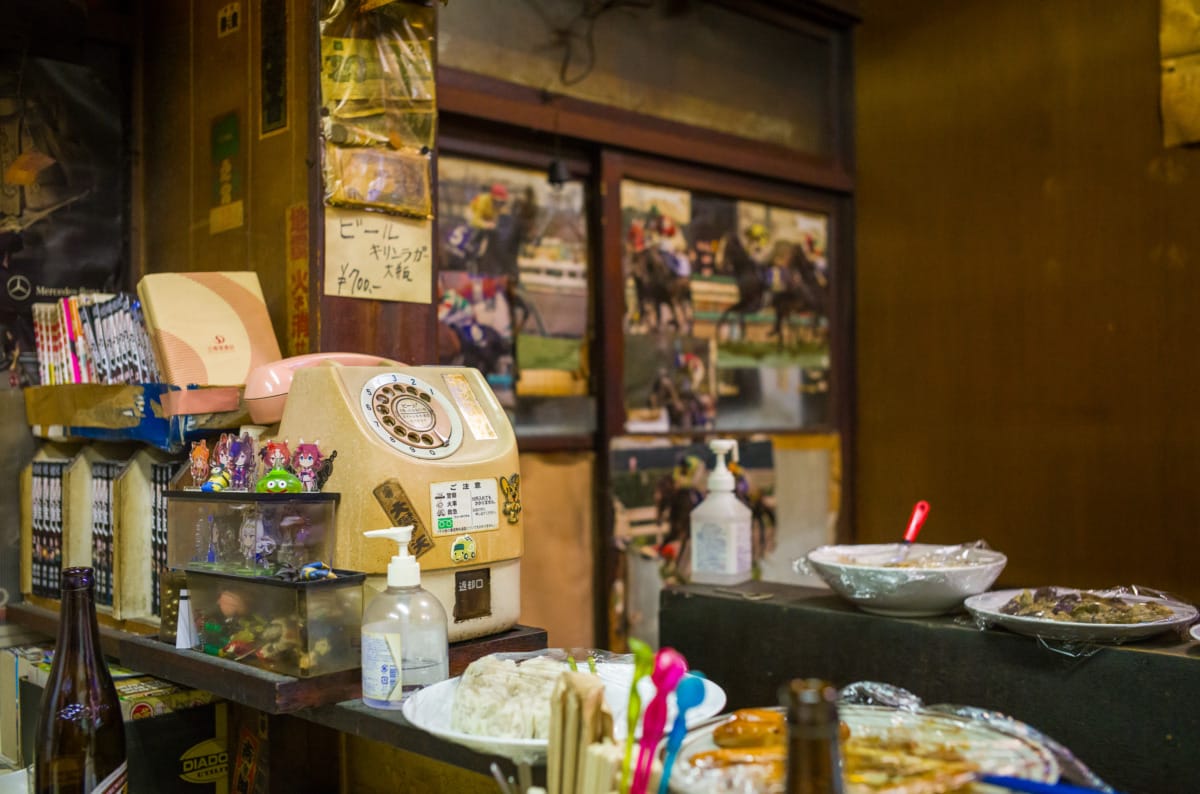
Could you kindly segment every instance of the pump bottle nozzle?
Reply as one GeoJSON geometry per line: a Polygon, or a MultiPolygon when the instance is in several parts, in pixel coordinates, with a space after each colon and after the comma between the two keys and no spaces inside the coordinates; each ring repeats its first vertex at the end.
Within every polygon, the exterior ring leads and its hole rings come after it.
{"type": "Polygon", "coordinates": [[[420,584],[420,569],[418,561],[409,553],[408,548],[414,527],[410,525],[405,526],[365,531],[364,536],[372,538],[387,538],[399,543],[398,553],[392,557],[388,567],[388,587],[410,587],[420,584]]]}
{"type": "Polygon", "coordinates": [[[715,465],[708,479],[708,486],[710,491],[733,491],[735,483],[733,475],[726,466],[726,455],[731,455],[734,462],[738,461],[738,448],[737,441],[733,439],[714,439],[708,444],[716,456],[715,465]]]}

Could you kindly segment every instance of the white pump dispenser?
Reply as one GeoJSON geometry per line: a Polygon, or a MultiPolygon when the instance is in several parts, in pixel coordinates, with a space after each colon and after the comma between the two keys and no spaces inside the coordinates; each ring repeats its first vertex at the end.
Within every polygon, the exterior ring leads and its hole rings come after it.
{"type": "Polygon", "coordinates": [[[366,531],[365,536],[373,538],[388,538],[400,544],[398,553],[392,557],[388,567],[387,588],[372,599],[364,611],[362,630],[362,679],[363,701],[369,706],[387,709],[400,709],[404,697],[419,688],[449,678],[447,619],[445,610],[434,596],[420,586],[420,569],[418,561],[408,552],[413,526],[366,531]]]}
{"type": "Polygon", "coordinates": [[[367,531],[363,533],[366,537],[374,538],[379,537],[390,538],[399,544],[398,554],[391,557],[387,572],[387,581],[388,587],[405,587],[420,586],[420,571],[419,562],[408,551],[408,546],[412,536],[413,526],[409,526],[367,531]]]}
{"type": "Polygon", "coordinates": [[[725,456],[731,454],[737,462],[737,441],[730,439],[714,439],[709,445],[716,457],[715,465],[708,478],[708,493],[704,500],[691,511],[691,581],[703,584],[730,585],[744,583],[752,576],[751,511],[734,493],[735,481],[733,474],[726,466],[725,456]]]}

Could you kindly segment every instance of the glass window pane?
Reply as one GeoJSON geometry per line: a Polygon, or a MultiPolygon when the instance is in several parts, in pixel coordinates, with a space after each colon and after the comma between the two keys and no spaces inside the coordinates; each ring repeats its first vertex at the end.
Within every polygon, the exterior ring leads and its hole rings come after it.
{"type": "Polygon", "coordinates": [[[831,425],[828,397],[830,370],[828,224],[827,215],[727,197],[626,180],[621,185],[626,310],[625,381],[626,431],[809,429],[831,425]]]}
{"type": "Polygon", "coordinates": [[[440,363],[472,366],[482,371],[522,436],[587,433],[595,430],[595,400],[589,393],[584,367],[590,315],[587,230],[583,184],[575,181],[552,188],[543,172],[477,160],[442,156],[438,164],[438,347],[440,363]]]}
{"type": "Polygon", "coordinates": [[[657,117],[782,146],[821,157],[833,156],[832,58],[829,41],[708,3],[690,3],[685,13],[666,15],[656,8],[620,8],[601,14],[591,26],[582,17],[580,0],[540,0],[536,2],[450,3],[439,11],[439,62],[443,65],[657,117]]]}

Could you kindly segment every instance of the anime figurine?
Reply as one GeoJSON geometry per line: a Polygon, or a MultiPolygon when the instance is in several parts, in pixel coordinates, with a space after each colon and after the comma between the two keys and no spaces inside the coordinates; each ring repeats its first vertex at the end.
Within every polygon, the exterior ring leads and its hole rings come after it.
{"type": "Polygon", "coordinates": [[[249,490],[251,482],[256,472],[256,467],[254,455],[254,441],[248,433],[244,433],[239,439],[235,439],[230,445],[231,477],[231,482],[230,486],[232,490],[249,490]]]}
{"type": "Polygon", "coordinates": [[[299,493],[304,491],[304,486],[302,482],[297,476],[282,468],[275,468],[270,471],[257,482],[255,491],[259,493],[299,493]]]}
{"type": "Polygon", "coordinates": [[[202,440],[192,443],[190,455],[190,470],[193,487],[201,487],[209,475],[209,449],[207,445],[207,440],[202,440]]]}
{"type": "Polygon", "coordinates": [[[231,447],[233,440],[233,435],[226,433],[222,433],[218,438],[212,449],[210,460],[210,475],[212,468],[219,467],[228,471],[232,463],[231,455],[231,447]]]}
{"type": "Polygon", "coordinates": [[[281,469],[287,470],[290,465],[291,454],[286,440],[273,440],[267,442],[260,450],[260,456],[266,470],[281,469]]]}
{"type": "Polygon", "coordinates": [[[239,542],[247,567],[258,567],[264,564],[265,560],[277,547],[276,541],[266,533],[261,517],[256,515],[250,515],[243,520],[239,533],[239,542]]]}
{"type": "Polygon", "coordinates": [[[315,492],[319,491],[318,476],[323,461],[319,446],[319,440],[313,443],[306,443],[301,439],[293,455],[292,463],[293,471],[302,484],[305,492],[315,492]]]}

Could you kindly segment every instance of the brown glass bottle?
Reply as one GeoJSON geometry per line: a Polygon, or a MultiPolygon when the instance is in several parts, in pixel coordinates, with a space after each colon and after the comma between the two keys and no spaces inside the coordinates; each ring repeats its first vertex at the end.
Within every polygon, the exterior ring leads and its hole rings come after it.
{"type": "Polygon", "coordinates": [[[115,686],[102,655],[93,592],[94,576],[92,568],[70,568],[62,571],[62,601],[59,630],[52,666],[43,697],[35,741],[35,793],[40,794],[106,794],[126,791],[126,754],[123,718],[115,686]]]}
{"type": "Polygon", "coordinates": [[[844,789],[839,740],[839,723],[836,703],[837,692],[829,683],[818,679],[796,679],[781,687],[780,699],[787,713],[787,760],[785,784],[785,794],[843,794],[844,789]]]}

